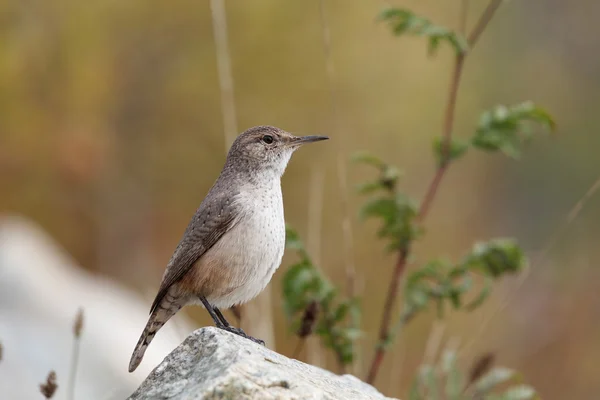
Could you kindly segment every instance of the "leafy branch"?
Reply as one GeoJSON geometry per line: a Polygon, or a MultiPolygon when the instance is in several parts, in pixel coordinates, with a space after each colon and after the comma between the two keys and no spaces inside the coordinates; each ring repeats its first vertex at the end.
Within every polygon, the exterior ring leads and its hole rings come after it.
{"type": "Polygon", "coordinates": [[[283,280],[283,294],[285,314],[290,321],[292,328],[302,341],[310,334],[314,333],[320,337],[324,345],[334,351],[339,365],[343,366],[352,363],[354,356],[354,342],[360,334],[358,327],[360,312],[358,298],[341,298],[337,290],[313,263],[298,234],[290,227],[286,228],[286,248],[296,250],[299,261],[288,269],[283,280]]]}
{"type": "MultiPolygon", "coordinates": [[[[399,287],[411,256],[412,244],[424,234],[423,224],[449,165],[467,154],[470,149],[498,153],[516,159],[539,128],[552,131],[555,124],[549,114],[531,102],[526,102],[508,106],[500,105],[483,112],[471,137],[467,139],[453,138],[454,121],[459,85],[466,56],[472,50],[503,0],[491,0],[470,33],[466,35],[467,0],[462,0],[460,19],[461,32],[457,33],[435,25],[429,20],[404,9],[392,8],[383,12],[378,19],[388,22],[394,34],[427,37],[430,55],[434,53],[443,42],[453,47],[455,59],[442,126],[441,135],[433,139],[432,148],[437,168],[421,202],[415,201],[400,190],[399,184],[402,173],[398,168],[369,153],[356,154],[355,161],[372,167],[378,172],[374,179],[359,186],[358,191],[369,198],[360,211],[362,219],[379,219],[378,237],[386,242],[386,249],[397,254],[385,300],[375,353],[371,362],[366,381],[374,383],[387,349],[400,330],[418,315],[434,304],[440,317],[449,309],[469,312],[482,305],[490,293],[494,282],[508,274],[519,273],[528,263],[522,251],[513,239],[500,238],[478,243],[460,260],[455,262],[438,259],[431,261],[412,271],[405,277],[401,312],[396,318],[393,314],[399,292],[399,287]]],[[[314,264],[296,232],[288,227],[285,246],[296,251],[299,261],[288,270],[284,278],[284,306],[286,314],[301,341],[310,334],[317,334],[326,346],[333,350],[341,367],[354,359],[353,341],[358,337],[360,309],[358,299],[352,296],[344,298],[314,264]]],[[[466,384],[446,384],[457,389],[443,398],[462,399],[465,392],[471,390],[471,398],[502,399],[512,400],[532,398],[536,393],[524,386],[518,386],[495,396],[491,391],[496,384],[515,376],[496,372],[496,378],[485,378],[482,371],[472,374],[466,384]],[[483,390],[480,382],[496,382],[483,390]]],[[[437,394],[423,398],[423,385],[430,386],[425,392],[431,394],[432,383],[437,388],[435,373],[437,367],[425,365],[419,373],[410,399],[438,398],[437,394]]],[[[458,374],[448,361],[456,355],[445,357],[443,372],[456,381],[458,374]]]]}
{"type": "MultiPolygon", "coordinates": [[[[525,122],[538,122],[553,129],[554,124],[548,114],[530,103],[525,103],[511,107],[499,107],[483,114],[475,134],[470,143],[458,141],[452,138],[457,97],[465,59],[468,52],[472,50],[480,36],[503,0],[491,0],[464,43],[460,35],[443,28],[434,26],[429,20],[418,17],[408,10],[394,8],[384,11],[381,15],[381,19],[388,21],[396,35],[407,34],[414,34],[428,37],[430,51],[436,49],[442,40],[451,44],[455,51],[455,59],[442,128],[442,136],[434,140],[433,147],[437,162],[437,169],[418,208],[405,196],[397,192],[387,184],[382,172],[392,168],[377,160],[363,156],[361,161],[377,166],[381,172],[379,180],[366,185],[372,191],[376,190],[378,183],[388,194],[369,202],[363,210],[364,214],[382,219],[382,227],[378,235],[392,240],[388,248],[397,250],[398,255],[387,292],[379,333],[379,341],[367,377],[367,383],[373,383],[383,360],[386,348],[394,333],[390,328],[392,320],[392,312],[398,293],[399,286],[409,258],[412,243],[422,232],[421,224],[427,215],[444,176],[450,163],[464,155],[470,146],[488,151],[500,151],[512,157],[518,156],[520,147],[531,137],[531,132],[525,122]]],[[[401,325],[414,317],[415,311],[405,307],[400,317],[401,325]]],[[[467,6],[461,8],[461,25],[465,27],[467,6]]]]}
{"type": "MultiPolygon", "coordinates": [[[[407,276],[404,291],[403,309],[398,323],[380,340],[376,351],[383,353],[401,327],[407,323],[432,302],[436,303],[441,318],[447,303],[454,309],[463,309],[470,311],[481,305],[491,291],[493,280],[498,279],[506,274],[521,271],[527,262],[523,253],[514,240],[501,238],[475,244],[472,250],[460,262],[453,264],[443,260],[431,261],[407,276]],[[465,304],[464,295],[472,291],[477,277],[483,278],[483,286],[474,299],[465,304]]],[[[376,218],[380,220],[379,237],[388,242],[386,248],[390,251],[406,251],[414,240],[424,233],[416,222],[418,212],[415,203],[398,190],[398,181],[400,174],[397,169],[388,165],[372,155],[360,154],[354,160],[374,166],[379,172],[377,179],[360,186],[359,191],[373,197],[363,206],[361,214],[364,218],[376,218]]]]}
{"type": "Polygon", "coordinates": [[[428,42],[428,51],[430,55],[433,55],[439,47],[440,43],[445,42],[452,46],[456,54],[460,54],[468,51],[468,44],[465,38],[451,30],[444,27],[434,25],[429,19],[419,16],[407,9],[390,8],[383,11],[379,16],[379,20],[388,22],[393,33],[398,36],[407,34],[426,37],[428,42]]]}

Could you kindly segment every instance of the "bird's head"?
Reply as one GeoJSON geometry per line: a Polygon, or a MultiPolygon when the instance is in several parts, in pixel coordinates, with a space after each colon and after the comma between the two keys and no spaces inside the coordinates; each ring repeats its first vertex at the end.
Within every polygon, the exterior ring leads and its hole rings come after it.
{"type": "Polygon", "coordinates": [[[327,136],[297,136],[276,127],[270,126],[257,126],[247,130],[238,136],[232,145],[228,155],[228,162],[242,162],[254,170],[270,170],[281,176],[285,170],[293,152],[303,145],[309,143],[329,139],[327,136]]]}

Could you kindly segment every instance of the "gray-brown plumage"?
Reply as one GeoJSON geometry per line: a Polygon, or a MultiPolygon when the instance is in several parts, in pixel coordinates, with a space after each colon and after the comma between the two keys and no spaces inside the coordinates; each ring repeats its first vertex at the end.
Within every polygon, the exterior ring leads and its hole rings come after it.
{"type": "Polygon", "coordinates": [[[200,303],[205,307],[218,327],[263,344],[261,340],[246,335],[241,329],[230,326],[219,310],[249,301],[263,290],[280,264],[284,252],[285,228],[280,180],[293,152],[303,144],[326,139],[322,136],[310,136],[298,137],[273,126],[259,126],[247,130],[236,138],[229,152],[222,172],[194,215],[167,266],[157,295],[152,305],[148,322],[134,350],[128,370],[132,373],[142,360],[145,351],[159,329],[186,304],[200,303]]]}

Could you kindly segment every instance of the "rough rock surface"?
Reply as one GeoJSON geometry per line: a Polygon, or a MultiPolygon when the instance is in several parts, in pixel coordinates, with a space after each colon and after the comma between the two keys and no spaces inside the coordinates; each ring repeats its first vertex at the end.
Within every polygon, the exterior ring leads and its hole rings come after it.
{"type": "Polygon", "coordinates": [[[350,375],[339,376],[325,370],[288,358],[236,335],[211,327],[196,330],[156,368],[128,400],[168,399],[189,400],[238,399],[242,400],[257,399],[265,400],[318,399],[388,399],[371,386],[350,375]]]}

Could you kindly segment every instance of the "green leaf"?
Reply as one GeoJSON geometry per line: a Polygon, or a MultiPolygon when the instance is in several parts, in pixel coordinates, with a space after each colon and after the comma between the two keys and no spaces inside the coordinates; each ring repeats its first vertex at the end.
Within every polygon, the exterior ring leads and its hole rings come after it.
{"type": "Polygon", "coordinates": [[[308,305],[317,306],[319,310],[316,317],[313,333],[319,335],[324,345],[333,350],[338,360],[344,364],[352,362],[354,355],[354,346],[353,341],[360,333],[355,322],[360,320],[360,306],[357,298],[339,299],[338,291],[313,264],[297,232],[288,226],[287,230],[288,246],[297,250],[303,260],[289,267],[283,278],[283,305],[286,315],[291,320],[291,326],[296,332],[303,323],[308,305]],[[352,316],[350,323],[346,321],[347,314],[352,316]]]}
{"type": "Polygon", "coordinates": [[[286,272],[283,279],[283,292],[284,308],[286,315],[290,318],[297,313],[303,310],[309,302],[308,296],[305,294],[309,291],[310,286],[314,284],[314,274],[313,267],[309,264],[303,262],[291,266],[286,272]]]}
{"type": "Polygon", "coordinates": [[[367,202],[362,208],[360,214],[360,218],[364,219],[368,217],[379,217],[386,220],[393,218],[396,213],[396,206],[394,198],[382,197],[378,197],[367,202]]]}
{"type": "Polygon", "coordinates": [[[427,304],[429,300],[429,295],[427,290],[423,286],[419,285],[414,285],[407,289],[406,300],[410,305],[419,309],[424,308],[427,304]]]}
{"type": "Polygon", "coordinates": [[[414,220],[417,214],[417,210],[415,204],[405,196],[397,193],[395,196],[387,196],[377,197],[370,200],[362,207],[360,214],[361,218],[373,217],[381,220],[382,224],[378,232],[378,237],[391,240],[388,249],[392,250],[398,250],[417,237],[420,232],[417,226],[414,225],[414,220]]]}
{"type": "Polygon", "coordinates": [[[336,322],[340,322],[344,320],[350,308],[348,303],[341,303],[337,308],[333,316],[333,321],[336,322]]]}
{"type": "Polygon", "coordinates": [[[441,137],[435,137],[433,141],[433,149],[434,153],[437,163],[438,167],[444,165],[450,161],[453,161],[459,158],[465,154],[469,147],[469,143],[455,139],[451,140],[449,149],[446,151],[444,141],[441,137]]]}
{"type": "Polygon", "coordinates": [[[300,239],[298,234],[296,230],[294,230],[291,226],[287,225],[286,226],[286,248],[298,250],[304,250],[304,246],[300,239]]]}
{"type": "Polygon", "coordinates": [[[523,146],[532,138],[532,125],[539,125],[546,130],[554,130],[555,124],[552,118],[548,113],[531,102],[525,102],[520,104],[509,106],[500,105],[482,114],[475,134],[471,140],[473,146],[485,151],[495,152],[499,151],[512,158],[516,158],[520,157],[523,146]]]}
{"type": "Polygon", "coordinates": [[[510,380],[515,376],[515,371],[510,369],[501,367],[498,367],[493,369],[477,381],[475,385],[476,390],[481,393],[486,393],[492,390],[497,386],[510,380]]]}
{"type": "Polygon", "coordinates": [[[461,300],[461,292],[457,290],[451,290],[450,289],[448,298],[449,297],[453,306],[456,310],[460,308],[462,303],[461,300]]]}
{"type": "Polygon", "coordinates": [[[493,280],[487,276],[484,282],[484,286],[480,292],[479,292],[478,296],[465,306],[466,311],[472,311],[482,305],[484,301],[488,298],[491,292],[493,280]]]}
{"type": "Polygon", "coordinates": [[[457,54],[465,53],[468,49],[468,45],[466,39],[460,35],[444,27],[434,25],[431,21],[426,18],[418,16],[411,11],[406,9],[394,8],[388,8],[381,13],[378,19],[387,22],[396,36],[407,34],[417,36],[423,36],[427,38],[429,55],[434,55],[442,42],[449,44],[457,54]]]}
{"type": "Polygon", "coordinates": [[[473,268],[478,268],[490,276],[495,278],[508,273],[514,273],[523,269],[527,264],[527,260],[523,252],[514,240],[510,239],[501,238],[495,239],[485,243],[481,242],[476,243],[472,252],[466,259],[465,264],[469,265],[473,268]]]}

